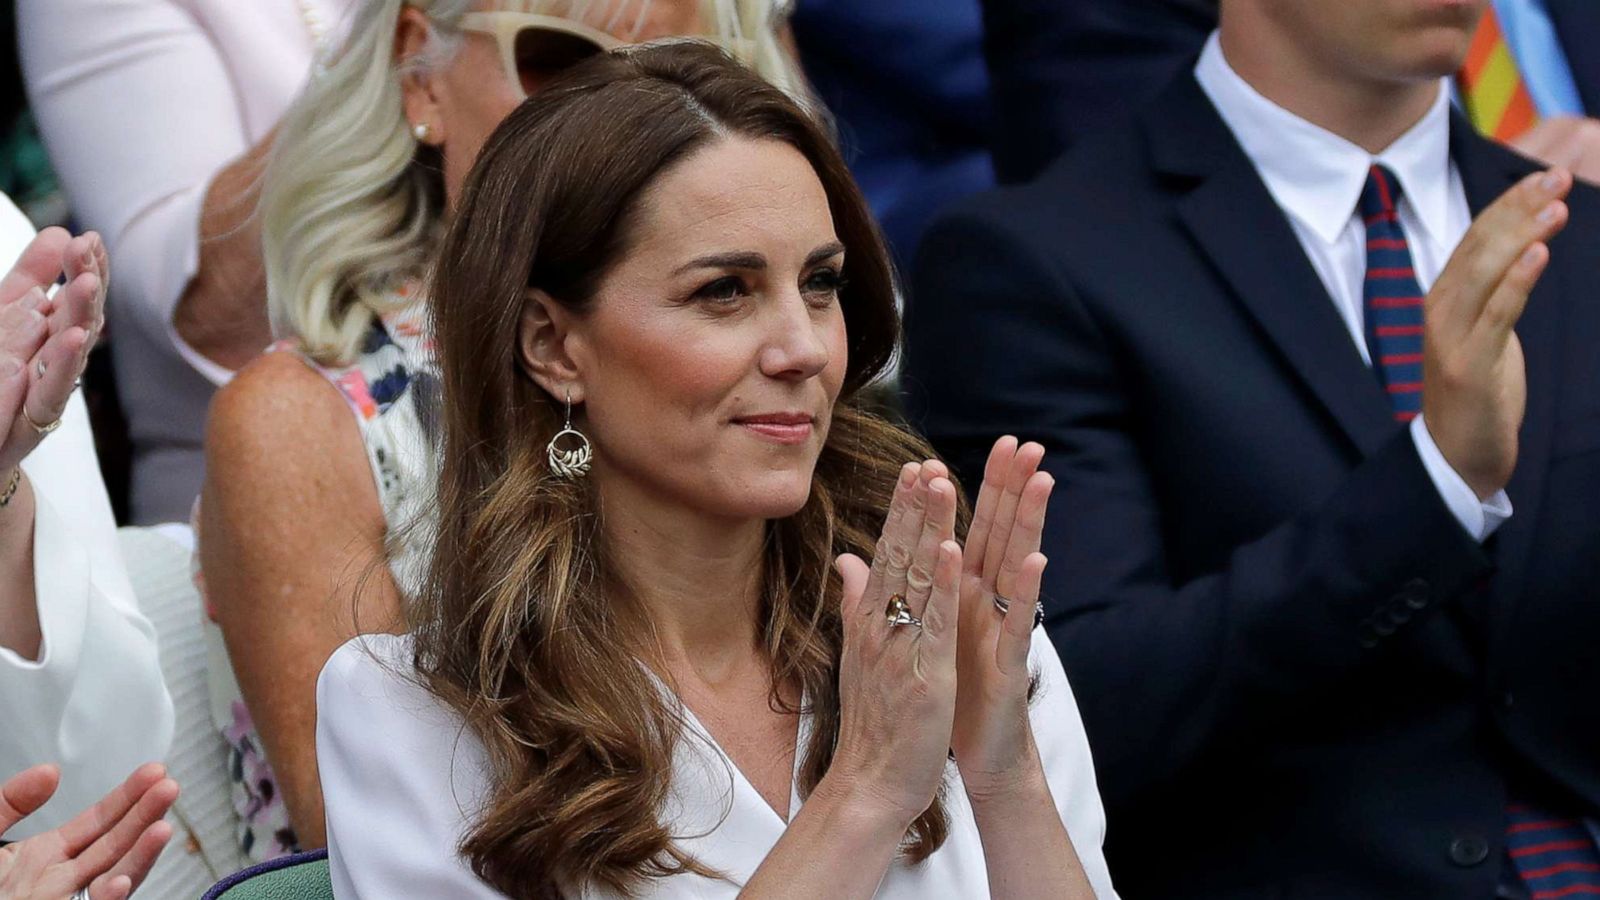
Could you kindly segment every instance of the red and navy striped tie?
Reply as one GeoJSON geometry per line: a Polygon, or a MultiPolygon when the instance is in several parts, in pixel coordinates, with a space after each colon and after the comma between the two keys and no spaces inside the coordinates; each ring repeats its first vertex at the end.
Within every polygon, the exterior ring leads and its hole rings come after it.
{"type": "Polygon", "coordinates": [[[1600,850],[1590,829],[1578,819],[1556,817],[1539,808],[1513,803],[1509,809],[1510,816],[1507,847],[1514,869],[1533,900],[1553,900],[1570,897],[1577,898],[1600,896],[1600,850]]]}
{"type": "Polygon", "coordinates": [[[1422,410],[1422,372],[1424,320],[1423,293],[1417,280],[1409,246],[1398,219],[1397,206],[1401,193],[1400,184],[1391,171],[1381,165],[1372,166],[1358,206],[1366,228],[1367,265],[1363,292],[1366,338],[1374,369],[1389,396],[1396,420],[1404,422],[1414,418],[1422,410]]]}

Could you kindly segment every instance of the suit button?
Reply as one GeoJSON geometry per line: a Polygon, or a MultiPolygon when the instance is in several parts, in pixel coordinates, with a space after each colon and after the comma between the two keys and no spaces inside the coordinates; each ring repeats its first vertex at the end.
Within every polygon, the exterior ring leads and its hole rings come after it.
{"type": "Polygon", "coordinates": [[[1481,863],[1488,857],[1489,849],[1487,842],[1480,837],[1460,837],[1452,841],[1449,848],[1450,859],[1455,864],[1462,867],[1468,867],[1475,866],[1481,863]]]}
{"type": "Polygon", "coordinates": [[[1429,604],[1429,598],[1425,590],[1405,594],[1405,602],[1406,606],[1413,610],[1422,610],[1429,604]]]}
{"type": "Polygon", "coordinates": [[[1388,611],[1387,616],[1389,620],[1396,625],[1404,625],[1410,622],[1412,618],[1412,613],[1410,609],[1404,606],[1398,606],[1388,611]]]}
{"type": "Polygon", "coordinates": [[[1373,630],[1381,637],[1391,637],[1397,630],[1395,624],[1389,621],[1379,621],[1373,624],[1373,630]]]}

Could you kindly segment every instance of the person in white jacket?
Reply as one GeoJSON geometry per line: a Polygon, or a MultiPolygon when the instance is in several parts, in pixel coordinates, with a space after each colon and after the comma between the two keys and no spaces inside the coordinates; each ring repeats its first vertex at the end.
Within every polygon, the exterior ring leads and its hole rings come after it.
{"type": "Polygon", "coordinates": [[[101,323],[109,263],[98,235],[73,236],[56,227],[38,234],[11,202],[0,195],[0,271],[10,270],[0,282],[0,724],[0,781],[45,762],[59,767],[60,786],[51,800],[4,836],[15,841],[56,828],[115,788],[141,764],[164,758],[173,733],[173,707],[159,670],[155,632],[138,609],[119,550],[110,505],[98,470],[85,405],[74,387],[101,323]],[[63,273],[67,282],[50,297],[46,293],[63,273]]]}

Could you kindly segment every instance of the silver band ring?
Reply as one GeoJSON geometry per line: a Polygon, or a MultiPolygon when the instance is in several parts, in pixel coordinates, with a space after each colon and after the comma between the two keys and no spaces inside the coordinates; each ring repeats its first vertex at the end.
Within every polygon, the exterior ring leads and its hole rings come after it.
{"type": "Polygon", "coordinates": [[[68,900],[90,900],[90,896],[88,888],[87,887],[77,890],[68,900]]]}
{"type": "Polygon", "coordinates": [[[43,379],[46,373],[46,362],[42,357],[36,361],[36,365],[35,367],[38,378],[43,379]]]}
{"type": "MultiPolygon", "coordinates": [[[[1008,614],[1012,601],[996,592],[993,596],[993,603],[996,609],[1003,617],[1008,614]]],[[[1044,623],[1044,609],[1042,601],[1035,601],[1033,628],[1036,629],[1044,623]]]]}
{"type": "Polygon", "coordinates": [[[923,623],[920,618],[912,614],[904,596],[899,594],[892,595],[887,604],[885,613],[886,621],[891,628],[908,625],[919,629],[923,627],[923,623]]]}

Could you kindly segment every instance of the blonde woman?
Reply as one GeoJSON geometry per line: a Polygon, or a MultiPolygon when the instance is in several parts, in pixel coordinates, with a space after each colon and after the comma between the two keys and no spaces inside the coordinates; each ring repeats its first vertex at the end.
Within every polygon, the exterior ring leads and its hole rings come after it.
{"type": "Polygon", "coordinates": [[[198,522],[202,578],[238,684],[215,684],[215,713],[235,752],[236,795],[246,852],[256,859],[323,844],[324,820],[314,752],[314,683],[332,651],[359,629],[400,628],[402,598],[413,591],[427,530],[400,527],[431,510],[434,483],[429,448],[434,394],[418,281],[479,146],[507,114],[566,65],[603,47],[671,35],[704,35],[736,49],[778,85],[798,83],[774,35],[769,0],[511,0],[371,0],[360,11],[346,48],[284,118],[269,163],[261,210],[269,304],[277,332],[290,339],[286,352],[270,353],[241,371],[214,401],[207,437],[207,473],[198,522]]]}

